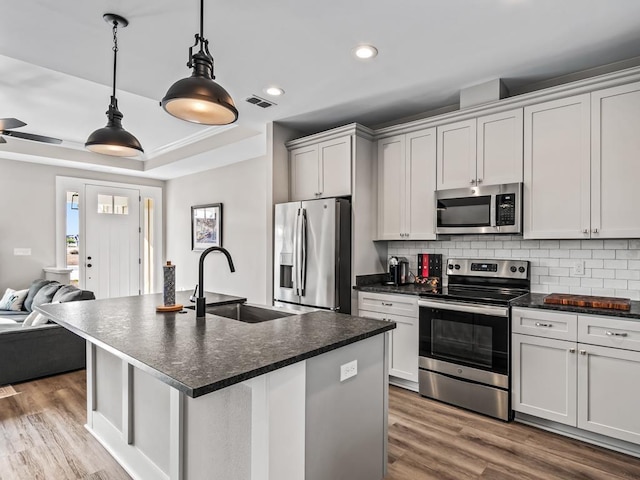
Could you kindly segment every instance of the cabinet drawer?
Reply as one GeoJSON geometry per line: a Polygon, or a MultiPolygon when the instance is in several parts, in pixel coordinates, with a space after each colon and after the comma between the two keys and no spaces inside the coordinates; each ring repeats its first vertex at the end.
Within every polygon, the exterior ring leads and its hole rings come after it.
{"type": "Polygon", "coordinates": [[[625,320],[609,317],[604,317],[585,315],[578,315],[578,341],[582,343],[636,351],[640,351],[640,321],[625,320]]]}
{"type": "Polygon", "coordinates": [[[418,298],[413,296],[405,295],[393,295],[364,292],[359,292],[358,297],[358,309],[366,311],[417,317],[418,313],[418,298]]]}
{"type": "Polygon", "coordinates": [[[541,310],[522,308],[514,308],[512,311],[512,332],[535,336],[562,340],[577,341],[577,315],[575,314],[553,312],[546,310],[541,310]]]}

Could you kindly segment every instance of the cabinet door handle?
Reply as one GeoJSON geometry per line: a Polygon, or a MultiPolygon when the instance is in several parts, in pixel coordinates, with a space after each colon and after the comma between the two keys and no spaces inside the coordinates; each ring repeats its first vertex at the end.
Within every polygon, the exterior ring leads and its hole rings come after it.
{"type": "Polygon", "coordinates": [[[388,303],[382,302],[382,305],[385,306],[393,306],[393,303],[388,303]]]}
{"type": "Polygon", "coordinates": [[[470,184],[472,184],[472,185],[476,183],[476,180],[472,179],[470,180],[470,184]]]}
{"type": "Polygon", "coordinates": [[[586,353],[586,350],[580,350],[580,355],[586,355],[587,351],[586,353]]]}
{"type": "Polygon", "coordinates": [[[592,233],[596,233],[597,235],[598,231],[598,228],[594,228],[593,230],[592,228],[592,233]]]}
{"type": "Polygon", "coordinates": [[[588,229],[584,229],[583,232],[584,234],[588,234],[589,232],[589,230],[588,229]]]}
{"type": "Polygon", "coordinates": [[[574,354],[576,351],[576,349],[574,348],[570,348],[569,350],[569,354],[570,353],[574,354]]]}
{"type": "Polygon", "coordinates": [[[483,179],[479,178],[478,177],[477,182],[478,184],[482,183],[483,179]]]}
{"type": "Polygon", "coordinates": [[[625,332],[615,332],[607,331],[605,332],[607,336],[626,337],[629,335],[625,332]]]}
{"type": "Polygon", "coordinates": [[[536,322],[535,325],[537,327],[546,327],[550,328],[554,325],[546,323],[536,322]]]}

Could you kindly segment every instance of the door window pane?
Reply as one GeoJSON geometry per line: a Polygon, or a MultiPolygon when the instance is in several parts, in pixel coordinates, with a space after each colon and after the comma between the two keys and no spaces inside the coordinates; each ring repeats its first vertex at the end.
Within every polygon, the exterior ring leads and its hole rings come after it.
{"type": "Polygon", "coordinates": [[[98,214],[105,214],[128,215],[129,211],[128,204],[129,198],[124,196],[117,196],[98,194],[98,214]]]}
{"type": "Polygon", "coordinates": [[[113,196],[107,195],[98,194],[98,208],[97,212],[100,214],[113,214],[113,196]]]}

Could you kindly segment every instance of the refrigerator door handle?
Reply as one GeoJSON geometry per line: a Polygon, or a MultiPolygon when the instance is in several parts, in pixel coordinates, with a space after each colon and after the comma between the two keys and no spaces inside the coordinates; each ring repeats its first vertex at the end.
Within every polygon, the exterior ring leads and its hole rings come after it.
{"type": "Polygon", "coordinates": [[[300,281],[300,296],[305,296],[306,281],[307,259],[307,246],[306,242],[307,224],[306,213],[305,209],[301,209],[301,214],[299,235],[300,261],[299,275],[300,281]]]}
{"type": "Polygon", "coordinates": [[[294,290],[296,295],[300,296],[299,285],[299,264],[298,260],[299,256],[299,229],[300,213],[300,209],[297,209],[294,226],[293,233],[293,266],[292,264],[293,276],[292,281],[294,290]]]}

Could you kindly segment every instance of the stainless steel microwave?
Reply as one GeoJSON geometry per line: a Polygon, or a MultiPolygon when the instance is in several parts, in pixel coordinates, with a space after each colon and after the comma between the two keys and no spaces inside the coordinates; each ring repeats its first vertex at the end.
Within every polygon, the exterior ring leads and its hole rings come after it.
{"type": "Polygon", "coordinates": [[[495,234],[522,233],[522,200],[523,186],[521,182],[512,184],[492,185],[477,186],[466,188],[436,191],[437,216],[436,227],[436,234],[479,234],[490,233],[495,234]]]}

